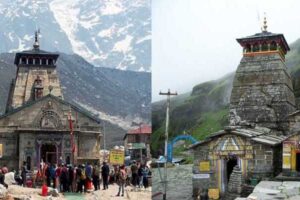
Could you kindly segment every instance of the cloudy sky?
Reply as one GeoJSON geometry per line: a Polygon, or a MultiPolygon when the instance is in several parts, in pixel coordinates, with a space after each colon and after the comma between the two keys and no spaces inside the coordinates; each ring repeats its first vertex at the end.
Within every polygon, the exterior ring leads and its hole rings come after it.
{"type": "Polygon", "coordinates": [[[247,36],[261,31],[261,26],[265,12],[266,13],[268,24],[268,31],[276,33],[283,33],[288,43],[291,43],[300,38],[300,0],[189,0],[152,0],[152,91],[153,101],[157,101],[161,98],[158,94],[160,90],[165,92],[168,88],[179,93],[190,91],[195,84],[219,78],[236,69],[242,55],[242,49],[236,41],[236,38],[247,36]]]}

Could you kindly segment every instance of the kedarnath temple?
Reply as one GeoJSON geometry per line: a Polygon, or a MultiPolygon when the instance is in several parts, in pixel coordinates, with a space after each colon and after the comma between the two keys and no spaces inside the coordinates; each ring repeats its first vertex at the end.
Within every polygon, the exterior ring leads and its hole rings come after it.
{"type": "Polygon", "coordinates": [[[247,185],[253,185],[260,180],[270,180],[296,177],[300,176],[300,111],[297,111],[291,76],[290,75],[285,64],[285,55],[290,49],[283,34],[276,34],[267,31],[267,23],[265,18],[262,32],[247,37],[236,39],[243,49],[243,56],[236,71],[231,94],[230,103],[229,125],[222,130],[212,134],[204,140],[192,146],[194,153],[193,182],[193,194],[195,198],[203,191],[208,190],[209,194],[219,195],[225,199],[234,199],[239,196],[244,192],[249,194],[247,185]]]}
{"type": "Polygon", "coordinates": [[[94,162],[99,161],[100,140],[102,135],[100,129],[100,120],[85,110],[64,100],[60,83],[56,68],[58,54],[41,50],[39,46],[38,35],[36,31],[34,46],[32,50],[16,53],[14,63],[17,67],[16,77],[12,82],[7,102],[5,114],[0,117],[0,166],[6,165],[11,169],[19,169],[25,160],[28,169],[31,170],[38,168],[41,162],[47,162],[55,164],[64,163],[76,163],[94,162]]]}

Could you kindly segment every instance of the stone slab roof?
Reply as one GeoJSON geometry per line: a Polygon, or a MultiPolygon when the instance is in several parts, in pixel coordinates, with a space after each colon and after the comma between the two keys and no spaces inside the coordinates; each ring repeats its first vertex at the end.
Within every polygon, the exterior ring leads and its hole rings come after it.
{"type": "Polygon", "coordinates": [[[57,53],[50,52],[39,49],[33,49],[31,50],[27,50],[20,52],[16,53],[15,59],[14,62],[16,65],[18,62],[18,61],[22,55],[32,55],[49,56],[54,57],[56,60],[59,56],[59,54],[57,53]]]}
{"type": "Polygon", "coordinates": [[[262,127],[257,127],[251,128],[236,126],[229,126],[224,128],[224,130],[221,130],[212,134],[204,140],[190,146],[190,150],[200,145],[204,144],[213,140],[217,137],[228,134],[238,135],[238,136],[250,138],[252,140],[258,143],[274,146],[281,144],[287,137],[276,133],[271,131],[270,129],[262,127]]]}
{"type": "Polygon", "coordinates": [[[95,121],[100,124],[101,120],[96,116],[93,115],[88,111],[80,106],[73,104],[62,99],[58,97],[54,96],[50,94],[47,95],[39,99],[34,101],[30,101],[21,106],[10,111],[9,112],[2,115],[0,115],[0,119],[5,118],[5,117],[17,112],[18,112],[23,109],[29,107],[34,104],[38,102],[42,101],[45,99],[50,98],[54,99],[59,102],[68,106],[69,106],[78,112],[83,114],[89,118],[95,121]]]}
{"type": "Polygon", "coordinates": [[[257,33],[253,35],[247,36],[242,38],[238,38],[237,40],[239,43],[244,41],[248,41],[262,39],[263,39],[280,38],[282,41],[287,51],[290,50],[289,46],[283,34],[279,33],[273,33],[265,31],[259,33],[257,33]]]}

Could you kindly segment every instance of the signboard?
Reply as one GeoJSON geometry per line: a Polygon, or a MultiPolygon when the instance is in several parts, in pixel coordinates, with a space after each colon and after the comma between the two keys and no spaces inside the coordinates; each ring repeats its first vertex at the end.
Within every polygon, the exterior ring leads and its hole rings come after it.
{"type": "Polygon", "coordinates": [[[208,195],[209,199],[218,200],[219,198],[219,189],[209,189],[208,191],[208,195]]]}
{"type": "Polygon", "coordinates": [[[291,156],[286,154],[283,154],[283,168],[286,169],[290,169],[291,167],[291,161],[290,163],[291,159],[291,156]]]}
{"type": "Polygon", "coordinates": [[[146,147],[145,143],[128,143],[127,145],[127,149],[145,149],[146,147]]]}
{"type": "Polygon", "coordinates": [[[283,141],[283,153],[290,153],[291,152],[291,148],[293,144],[290,142],[285,141],[284,143],[283,141]]]}
{"type": "Polygon", "coordinates": [[[110,164],[115,165],[123,165],[124,163],[124,151],[120,150],[111,150],[110,153],[109,158],[110,164]]]}
{"type": "Polygon", "coordinates": [[[210,174],[193,174],[193,179],[209,179],[210,178],[210,174]]]}
{"type": "Polygon", "coordinates": [[[199,168],[199,169],[201,172],[210,171],[210,165],[209,161],[200,161],[199,168]]]}
{"type": "Polygon", "coordinates": [[[244,155],[245,153],[245,151],[243,150],[239,150],[231,151],[226,150],[222,151],[217,151],[215,152],[216,154],[221,156],[226,155],[226,156],[229,155],[244,155]]]}
{"type": "Polygon", "coordinates": [[[3,156],[3,147],[1,143],[0,145],[0,158],[4,157],[3,156]]]}

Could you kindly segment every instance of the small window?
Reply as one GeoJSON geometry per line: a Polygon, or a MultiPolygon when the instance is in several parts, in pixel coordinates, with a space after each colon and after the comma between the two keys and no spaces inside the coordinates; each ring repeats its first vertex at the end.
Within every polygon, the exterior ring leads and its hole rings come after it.
{"type": "Polygon", "coordinates": [[[22,57],[21,62],[21,64],[26,64],[26,58],[24,57],[22,57]]]}
{"type": "Polygon", "coordinates": [[[262,45],[262,51],[268,51],[268,45],[265,41],[262,45]]]}
{"type": "Polygon", "coordinates": [[[70,156],[67,156],[66,159],[66,164],[70,164],[70,156]]]}
{"type": "Polygon", "coordinates": [[[253,46],[253,52],[258,52],[259,50],[259,46],[256,42],[253,46]]]}
{"type": "Polygon", "coordinates": [[[270,46],[270,50],[277,50],[277,43],[274,41],[272,41],[270,46]]]}
{"type": "Polygon", "coordinates": [[[28,64],[31,65],[33,64],[33,58],[29,58],[28,60],[28,64]]]}
{"type": "Polygon", "coordinates": [[[246,48],[246,53],[251,52],[251,45],[250,44],[246,44],[245,50],[246,48]]]}
{"type": "Polygon", "coordinates": [[[36,58],[35,61],[35,65],[40,65],[40,58],[36,58]]]}
{"type": "Polygon", "coordinates": [[[48,65],[53,65],[53,59],[49,59],[48,61],[48,65]]]}
{"type": "Polygon", "coordinates": [[[29,156],[27,156],[26,160],[27,170],[31,170],[31,157],[29,156]]]}
{"type": "Polygon", "coordinates": [[[46,58],[42,58],[42,65],[46,65],[46,58]]]}

